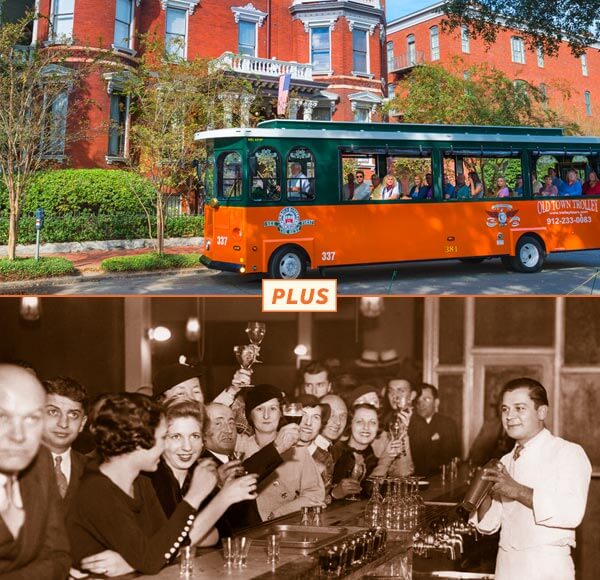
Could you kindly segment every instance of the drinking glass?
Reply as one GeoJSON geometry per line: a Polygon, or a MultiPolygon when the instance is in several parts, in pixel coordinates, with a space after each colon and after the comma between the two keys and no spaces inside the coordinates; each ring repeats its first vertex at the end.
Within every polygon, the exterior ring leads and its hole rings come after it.
{"type": "Polygon", "coordinates": [[[249,322],[245,331],[251,343],[257,346],[261,344],[265,336],[266,332],[266,324],[261,322],[249,322]]]}
{"type": "Polygon", "coordinates": [[[195,546],[191,546],[183,546],[180,552],[180,563],[179,574],[180,578],[187,579],[185,580],[192,578],[193,574],[195,553],[196,549],[195,546]]]}
{"type": "Polygon", "coordinates": [[[246,567],[247,565],[246,561],[248,556],[251,543],[251,539],[247,537],[242,536],[235,538],[235,560],[234,564],[238,567],[246,567]]]}
{"type": "Polygon", "coordinates": [[[226,537],[222,539],[222,544],[224,563],[224,567],[231,568],[237,558],[236,553],[236,544],[232,537],[226,537]]]}
{"type": "MultiPolygon", "coordinates": [[[[366,466],[362,457],[354,452],[355,461],[350,476],[350,478],[360,483],[366,474],[366,466]]],[[[358,501],[361,499],[359,494],[353,494],[344,498],[350,501],[358,501]]]]}
{"type": "Polygon", "coordinates": [[[280,539],[277,534],[273,534],[268,536],[267,541],[267,562],[273,564],[278,562],[280,555],[280,539]]]}
{"type": "Polygon", "coordinates": [[[294,422],[292,423],[300,424],[302,417],[302,408],[303,408],[301,403],[288,403],[283,406],[283,414],[288,423],[294,422]]]}

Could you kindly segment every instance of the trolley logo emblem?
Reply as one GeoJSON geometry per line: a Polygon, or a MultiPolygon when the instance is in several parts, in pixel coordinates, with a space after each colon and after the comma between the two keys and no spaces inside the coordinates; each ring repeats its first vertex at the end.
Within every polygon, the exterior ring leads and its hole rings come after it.
{"type": "Polygon", "coordinates": [[[278,231],[283,234],[289,235],[299,233],[302,227],[303,226],[315,224],[315,220],[301,220],[300,215],[297,209],[293,207],[285,207],[280,211],[277,221],[269,220],[264,222],[264,227],[277,227],[278,231]]]}
{"type": "Polygon", "coordinates": [[[488,217],[486,222],[488,227],[492,228],[497,226],[502,227],[509,225],[512,227],[517,227],[520,223],[520,217],[516,216],[519,210],[517,209],[513,209],[512,205],[508,204],[496,204],[492,206],[491,211],[485,210],[489,217],[488,217]]]}

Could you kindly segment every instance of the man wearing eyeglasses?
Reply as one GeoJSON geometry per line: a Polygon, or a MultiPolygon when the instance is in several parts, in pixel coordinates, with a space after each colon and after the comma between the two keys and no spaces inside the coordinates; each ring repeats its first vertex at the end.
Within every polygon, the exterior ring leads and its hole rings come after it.
{"type": "Polygon", "coordinates": [[[355,174],[356,184],[355,183],[354,194],[351,200],[357,201],[370,199],[369,198],[371,194],[371,189],[370,185],[365,182],[365,176],[363,170],[357,170],[355,174]]]}
{"type": "Polygon", "coordinates": [[[67,577],[71,561],[61,502],[49,453],[39,453],[44,426],[46,394],[38,379],[27,369],[11,365],[0,364],[0,577],[18,580],[33,579],[62,580],[67,577]]]}
{"type": "Polygon", "coordinates": [[[332,384],[329,378],[329,373],[326,367],[318,361],[313,361],[305,368],[303,376],[304,380],[302,390],[304,394],[314,396],[318,399],[320,399],[332,391],[332,384]]]}

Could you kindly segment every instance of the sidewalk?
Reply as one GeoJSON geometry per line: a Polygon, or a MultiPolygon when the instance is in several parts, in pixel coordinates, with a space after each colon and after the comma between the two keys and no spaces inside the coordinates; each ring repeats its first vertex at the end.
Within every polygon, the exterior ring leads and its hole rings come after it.
{"type": "MultiPolygon", "coordinates": [[[[43,253],[42,257],[60,257],[65,258],[73,263],[75,268],[83,274],[90,273],[97,273],[102,271],[100,265],[103,260],[117,256],[125,256],[149,253],[153,250],[146,248],[140,248],[138,249],[100,250],[94,250],[72,253],[43,253]]],[[[188,246],[178,246],[165,248],[165,254],[187,254],[200,253],[200,248],[188,246]]]]}
{"type": "MultiPolygon", "coordinates": [[[[93,274],[102,272],[100,265],[103,260],[117,256],[125,256],[142,254],[154,251],[152,240],[138,239],[140,240],[118,240],[103,242],[64,243],[41,245],[40,257],[61,257],[70,260],[81,274],[93,274]]],[[[165,238],[165,254],[188,254],[201,253],[203,248],[203,238],[165,238]]],[[[17,250],[17,257],[30,257],[34,255],[35,245],[18,245],[17,250]]],[[[6,256],[6,246],[0,246],[0,258],[6,256]]]]}

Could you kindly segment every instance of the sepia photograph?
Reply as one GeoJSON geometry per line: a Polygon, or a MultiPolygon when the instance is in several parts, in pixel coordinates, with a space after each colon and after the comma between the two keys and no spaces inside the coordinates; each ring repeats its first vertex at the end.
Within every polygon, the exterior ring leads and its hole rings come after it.
{"type": "Polygon", "coordinates": [[[107,577],[128,573],[167,579],[178,577],[189,555],[199,578],[325,577],[422,578],[492,578],[497,557],[514,578],[540,577],[516,570],[542,570],[545,577],[562,565],[556,578],[567,578],[574,566],[578,578],[593,578],[597,562],[600,447],[598,382],[600,378],[600,302],[574,298],[339,298],[337,313],[262,313],[259,298],[51,298],[1,298],[0,383],[4,430],[0,459],[27,472],[33,455],[40,447],[36,468],[55,476],[66,513],[66,537],[37,535],[41,548],[52,549],[57,563],[75,562],[81,571],[107,577]],[[490,516],[476,520],[487,500],[490,516]],[[43,429],[38,414],[48,418],[43,429]]]}

